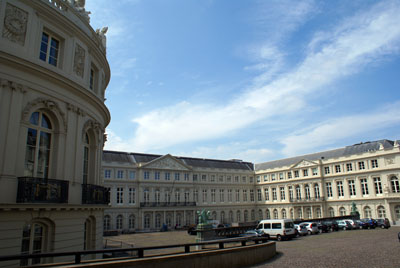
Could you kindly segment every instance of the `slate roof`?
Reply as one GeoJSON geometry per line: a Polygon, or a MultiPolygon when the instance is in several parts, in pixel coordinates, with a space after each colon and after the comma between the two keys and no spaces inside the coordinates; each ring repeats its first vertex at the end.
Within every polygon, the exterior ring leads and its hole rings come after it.
{"type": "Polygon", "coordinates": [[[379,141],[366,142],[352,145],[337,149],[321,152],[299,156],[283,159],[261,163],[255,165],[255,171],[263,170],[292,165],[297,163],[304,159],[305,160],[313,161],[321,159],[327,159],[336,158],[358,154],[370,151],[374,151],[379,149],[381,144],[385,149],[391,149],[394,145],[394,141],[384,139],[379,141]]]}
{"type": "MultiPolygon", "coordinates": [[[[253,171],[254,167],[253,163],[236,160],[227,160],[205,159],[198,158],[182,157],[174,156],[175,158],[180,160],[189,166],[195,167],[208,168],[233,169],[248,170],[253,171]]],[[[143,163],[147,163],[158,158],[162,157],[162,155],[135,153],[112,151],[103,150],[103,160],[107,162],[117,162],[131,164],[143,163]]]]}

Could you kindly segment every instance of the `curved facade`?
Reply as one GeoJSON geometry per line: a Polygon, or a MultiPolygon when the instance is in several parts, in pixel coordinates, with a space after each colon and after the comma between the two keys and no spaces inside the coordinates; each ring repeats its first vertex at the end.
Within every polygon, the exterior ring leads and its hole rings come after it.
{"type": "Polygon", "coordinates": [[[104,131],[110,120],[110,114],[104,103],[104,93],[110,78],[110,71],[105,52],[105,35],[106,29],[95,31],[90,27],[88,13],[84,7],[84,1],[48,0],[25,1],[5,0],[0,2],[0,190],[0,248],[0,255],[24,253],[94,249],[102,249],[102,222],[103,210],[108,202],[100,173],[103,146],[105,141],[104,131]]]}

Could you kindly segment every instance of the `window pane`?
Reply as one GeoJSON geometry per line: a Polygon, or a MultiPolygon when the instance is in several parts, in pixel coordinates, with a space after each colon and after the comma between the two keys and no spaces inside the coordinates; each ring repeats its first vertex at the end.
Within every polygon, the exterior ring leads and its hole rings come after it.
{"type": "Polygon", "coordinates": [[[32,114],[30,118],[30,123],[34,125],[38,125],[39,117],[39,112],[36,112],[32,113],[32,114]]]}
{"type": "Polygon", "coordinates": [[[42,117],[41,126],[45,128],[50,129],[52,128],[51,123],[47,116],[43,114],[42,117]]]}

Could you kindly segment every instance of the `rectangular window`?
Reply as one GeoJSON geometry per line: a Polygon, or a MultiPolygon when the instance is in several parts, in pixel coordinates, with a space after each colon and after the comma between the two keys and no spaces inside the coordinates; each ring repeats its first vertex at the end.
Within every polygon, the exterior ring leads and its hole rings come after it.
{"type": "Polygon", "coordinates": [[[297,178],[299,177],[299,172],[300,171],[296,170],[294,172],[294,177],[297,178]]]}
{"type": "Polygon", "coordinates": [[[342,181],[338,181],[337,183],[337,187],[338,195],[339,197],[343,197],[344,195],[343,187],[343,183],[342,181]]]}
{"type": "Polygon", "coordinates": [[[367,179],[365,178],[360,180],[361,184],[362,194],[364,195],[368,195],[369,193],[367,179]]]}
{"type": "Polygon", "coordinates": [[[371,164],[372,168],[378,168],[378,163],[377,159],[373,159],[375,160],[371,160],[371,164]]]}
{"type": "Polygon", "coordinates": [[[211,202],[214,203],[216,202],[216,190],[215,189],[211,189],[211,202]]]}
{"type": "Polygon", "coordinates": [[[207,181],[207,175],[203,174],[202,176],[202,180],[203,182],[207,181]]]}
{"type": "Polygon", "coordinates": [[[260,181],[261,181],[260,176],[256,176],[256,180],[258,184],[260,181]]]}
{"type": "Polygon", "coordinates": [[[284,179],[284,174],[283,173],[279,173],[279,179],[282,180],[284,179]]]}
{"type": "Polygon", "coordinates": [[[175,181],[179,181],[180,179],[180,173],[176,173],[174,174],[175,180],[175,181]]]}
{"type": "Polygon", "coordinates": [[[160,172],[157,171],[155,172],[154,173],[155,180],[160,180],[160,172]]]}
{"type": "Polygon", "coordinates": [[[189,173],[184,173],[184,179],[185,181],[189,181],[189,173]]]}
{"type": "Polygon", "coordinates": [[[352,163],[347,163],[346,166],[346,168],[348,172],[351,171],[352,171],[352,163]]]}
{"type": "Polygon", "coordinates": [[[234,178],[235,182],[239,182],[239,176],[235,176],[234,178]]]}
{"type": "Polygon", "coordinates": [[[339,165],[335,165],[335,171],[336,173],[340,173],[341,171],[341,166],[339,165]]]}
{"type": "Polygon", "coordinates": [[[273,200],[277,200],[277,195],[276,188],[272,188],[272,190],[273,200]]]}
{"type": "Polygon", "coordinates": [[[135,178],[135,171],[130,171],[129,174],[129,179],[130,179],[134,180],[135,178]]]}
{"type": "Polygon", "coordinates": [[[240,190],[238,189],[234,190],[236,191],[235,196],[235,200],[236,202],[240,202],[240,190]]]}
{"type": "Polygon", "coordinates": [[[225,194],[223,189],[221,189],[219,190],[220,198],[220,202],[224,202],[224,200],[225,194]]]}
{"type": "Polygon", "coordinates": [[[198,181],[198,175],[197,174],[193,174],[193,181],[198,181]]]}
{"type": "Polygon", "coordinates": [[[276,175],[275,174],[271,174],[271,181],[275,181],[276,177],[275,178],[276,175]]]}
{"type": "Polygon", "coordinates": [[[198,191],[196,188],[194,191],[193,189],[194,200],[197,204],[198,201],[198,191]]]}
{"type": "Polygon", "coordinates": [[[349,189],[350,196],[355,196],[356,194],[355,184],[354,180],[350,180],[348,181],[349,189]]]}
{"type": "Polygon", "coordinates": [[[328,167],[324,167],[324,170],[325,174],[330,174],[330,168],[328,167]]]}
{"type": "Polygon", "coordinates": [[[359,163],[358,161],[359,169],[360,170],[364,170],[365,168],[364,161],[360,161],[359,163]]]}
{"type": "Polygon", "coordinates": [[[135,204],[135,188],[129,188],[129,197],[128,195],[129,200],[129,204],[135,204]]]}
{"type": "Polygon", "coordinates": [[[40,49],[40,53],[39,58],[43,61],[47,62],[52,65],[57,67],[59,54],[60,45],[60,41],[49,34],[44,32],[43,31],[40,49]]]}
{"type": "Polygon", "coordinates": [[[169,172],[165,172],[164,175],[165,180],[169,181],[170,179],[170,173],[169,172]]]}
{"type": "Polygon", "coordinates": [[[104,177],[107,178],[111,178],[111,170],[108,170],[108,169],[103,172],[105,172],[104,175],[105,173],[104,177]]]}
{"type": "Polygon", "coordinates": [[[256,201],[255,200],[254,190],[252,188],[250,191],[250,201],[252,202],[256,201]]]}
{"type": "Polygon", "coordinates": [[[215,175],[211,175],[210,180],[211,182],[215,182],[215,175]]]}
{"type": "Polygon", "coordinates": [[[268,181],[268,175],[264,175],[264,182],[268,181]]]}
{"type": "Polygon", "coordinates": [[[232,178],[229,174],[227,177],[227,181],[228,183],[232,182],[232,178]]]}
{"type": "Polygon", "coordinates": [[[381,179],[378,177],[374,177],[376,178],[372,178],[374,179],[375,189],[376,194],[382,194],[382,188],[381,179]]]}
{"type": "Polygon", "coordinates": [[[122,170],[118,170],[117,173],[117,177],[118,179],[122,179],[123,177],[124,172],[122,170]]]}
{"type": "Polygon", "coordinates": [[[117,194],[116,199],[117,197],[116,203],[119,204],[123,204],[123,189],[122,187],[118,187],[117,190],[117,194]]]}
{"type": "Polygon", "coordinates": [[[203,189],[202,192],[202,201],[203,203],[207,203],[207,198],[208,200],[207,193],[207,189],[203,189]]]}
{"type": "Polygon", "coordinates": [[[249,182],[252,183],[254,182],[254,177],[249,177],[249,182]]]}
{"type": "Polygon", "coordinates": [[[246,176],[242,176],[242,182],[245,183],[246,183],[247,179],[247,177],[246,176]]]}
{"type": "Polygon", "coordinates": [[[290,172],[287,173],[288,179],[292,179],[292,172],[288,171],[290,172]]]}
{"type": "Polygon", "coordinates": [[[327,182],[326,185],[327,197],[332,197],[333,195],[332,190],[332,186],[331,182],[327,182]]]}
{"type": "Polygon", "coordinates": [[[220,182],[221,182],[225,181],[223,179],[223,175],[220,175],[218,178],[219,183],[220,182]]]}
{"type": "Polygon", "coordinates": [[[293,188],[294,187],[290,186],[288,188],[289,194],[289,198],[291,202],[294,198],[293,197],[293,188]]]}
{"type": "Polygon", "coordinates": [[[269,189],[267,188],[264,189],[265,196],[265,200],[268,201],[269,201],[269,189]]]}
{"type": "Polygon", "coordinates": [[[280,194],[281,200],[285,200],[285,188],[284,187],[280,187],[280,194]]]}
{"type": "Polygon", "coordinates": [[[262,201],[262,196],[261,189],[257,189],[257,199],[258,201],[262,201]]]}
{"type": "Polygon", "coordinates": [[[246,202],[247,202],[247,190],[243,190],[243,201],[246,202]]]}
{"type": "Polygon", "coordinates": [[[314,176],[318,175],[318,171],[317,168],[313,168],[312,171],[312,175],[314,176]]]}
{"type": "Polygon", "coordinates": [[[146,180],[150,179],[150,172],[148,171],[144,171],[144,179],[146,180]]]}
{"type": "Polygon", "coordinates": [[[303,175],[304,177],[308,176],[308,169],[303,169],[303,175]]]}
{"type": "Polygon", "coordinates": [[[228,189],[228,202],[232,202],[232,189],[228,189]]]}

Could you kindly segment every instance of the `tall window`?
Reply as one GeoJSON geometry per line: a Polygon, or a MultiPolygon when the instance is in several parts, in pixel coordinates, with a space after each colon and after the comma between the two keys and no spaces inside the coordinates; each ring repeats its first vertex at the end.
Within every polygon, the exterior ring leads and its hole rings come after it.
{"type": "Polygon", "coordinates": [[[375,193],[378,194],[382,194],[382,188],[381,179],[378,177],[374,177],[376,178],[372,178],[374,179],[375,193]]]}
{"type": "Polygon", "coordinates": [[[343,183],[342,181],[338,181],[337,183],[337,187],[338,195],[339,197],[343,197],[344,195],[343,187],[343,183]]]}
{"type": "Polygon", "coordinates": [[[203,189],[202,192],[202,201],[203,203],[207,203],[207,189],[203,189]]]}
{"type": "Polygon", "coordinates": [[[324,167],[324,173],[326,174],[330,174],[330,168],[328,167],[324,167]]]}
{"type": "Polygon", "coordinates": [[[104,231],[110,230],[111,226],[110,227],[111,219],[109,215],[105,215],[104,217],[103,224],[104,231]]]}
{"type": "Polygon", "coordinates": [[[350,180],[348,181],[349,189],[350,196],[355,196],[356,194],[355,184],[354,180],[350,180]]]}
{"type": "Polygon", "coordinates": [[[143,194],[144,198],[144,202],[147,203],[149,202],[149,189],[144,189],[143,194]]]}
{"type": "Polygon", "coordinates": [[[327,182],[326,185],[327,198],[328,197],[332,197],[333,195],[332,190],[332,186],[331,182],[327,182]]]}
{"type": "Polygon", "coordinates": [[[228,189],[228,202],[232,202],[232,189],[228,189]]]}
{"type": "Polygon", "coordinates": [[[296,199],[299,200],[301,199],[301,189],[299,185],[297,185],[296,188],[296,199]]]}
{"type": "Polygon", "coordinates": [[[280,194],[281,200],[285,200],[285,188],[284,187],[280,187],[280,194]]]}
{"type": "Polygon", "coordinates": [[[108,170],[104,170],[104,177],[107,178],[111,178],[111,170],[107,169],[108,170]]]}
{"type": "Polygon", "coordinates": [[[257,201],[262,201],[262,196],[261,189],[257,189],[257,201]]]}
{"type": "Polygon", "coordinates": [[[128,195],[129,204],[135,204],[135,188],[129,188],[129,197],[128,195]]]}
{"type": "Polygon", "coordinates": [[[378,214],[378,218],[386,218],[386,212],[384,207],[383,206],[379,206],[377,209],[378,214]]]}
{"type": "Polygon", "coordinates": [[[118,179],[122,179],[124,177],[124,173],[123,170],[118,170],[117,173],[117,177],[118,179]]]}
{"type": "Polygon", "coordinates": [[[320,198],[320,193],[319,186],[316,182],[316,184],[314,184],[314,192],[315,198],[320,198]]]}
{"type": "Polygon", "coordinates": [[[352,171],[352,163],[347,163],[346,166],[346,168],[348,172],[352,171]]]}
{"type": "Polygon", "coordinates": [[[271,218],[269,209],[266,209],[266,219],[270,219],[271,218]]]}
{"type": "Polygon", "coordinates": [[[243,190],[243,202],[247,202],[247,190],[243,190]]]}
{"type": "Polygon", "coordinates": [[[181,197],[180,193],[180,189],[176,189],[175,192],[175,200],[176,202],[180,202],[180,195],[181,197]]]}
{"type": "Polygon", "coordinates": [[[48,117],[40,111],[32,114],[30,118],[30,126],[28,129],[26,146],[25,163],[25,176],[37,177],[44,178],[48,178],[49,167],[50,157],[51,141],[52,131],[52,125],[48,117]]]}
{"type": "MultiPolygon", "coordinates": [[[[24,225],[22,236],[21,255],[24,255],[37,253],[41,253],[46,251],[46,240],[47,226],[41,223],[35,223],[31,224],[24,225]]],[[[40,258],[36,258],[32,259],[20,260],[20,265],[22,266],[38,264],[40,263],[40,258]]]]}
{"type": "Polygon", "coordinates": [[[87,184],[88,180],[88,175],[89,157],[89,138],[87,133],[85,133],[84,144],[83,161],[83,184],[87,184]]]}
{"type": "Polygon", "coordinates": [[[359,169],[360,170],[366,169],[365,168],[365,166],[364,161],[360,161],[359,163],[358,161],[359,169]]]}
{"type": "Polygon", "coordinates": [[[371,164],[372,168],[378,168],[378,163],[377,159],[373,159],[372,161],[371,159],[371,164]]]}
{"type": "Polygon", "coordinates": [[[287,173],[288,179],[291,179],[292,177],[292,172],[290,171],[287,173]]]}
{"type": "Polygon", "coordinates": [[[134,229],[135,227],[135,217],[133,214],[129,216],[129,220],[128,225],[129,229],[134,229]]]}
{"type": "Polygon", "coordinates": [[[341,171],[341,166],[339,165],[335,165],[335,171],[336,173],[340,173],[341,171]]]}
{"type": "Polygon", "coordinates": [[[59,50],[60,44],[59,40],[50,35],[50,34],[43,32],[42,37],[40,49],[40,53],[39,58],[44,61],[54,66],[57,66],[58,62],[59,50]]]}
{"type": "Polygon", "coordinates": [[[276,188],[272,188],[272,194],[273,200],[277,200],[277,195],[276,188]]]}
{"type": "Polygon", "coordinates": [[[282,219],[287,219],[287,214],[285,209],[282,209],[281,213],[282,215],[282,219]]]}
{"type": "Polygon", "coordinates": [[[116,228],[117,230],[121,230],[123,227],[123,217],[122,215],[118,215],[116,219],[116,228]]]}
{"type": "Polygon", "coordinates": [[[117,196],[116,196],[117,198],[116,203],[119,204],[123,204],[123,189],[122,187],[118,187],[117,190],[117,196]]]}
{"type": "Polygon", "coordinates": [[[391,186],[393,194],[394,193],[400,193],[399,182],[398,178],[394,176],[395,177],[392,177],[390,181],[391,181],[391,186]]]}
{"type": "Polygon", "coordinates": [[[236,217],[237,219],[238,224],[241,220],[241,213],[238,209],[237,214],[236,216],[238,217],[236,217]]]}
{"type": "Polygon", "coordinates": [[[361,183],[362,195],[368,195],[369,193],[367,179],[365,178],[360,180],[361,183]]]}
{"type": "Polygon", "coordinates": [[[274,219],[278,219],[279,215],[278,217],[278,210],[276,209],[275,208],[273,212],[274,218],[274,219]]]}
{"type": "Polygon", "coordinates": [[[346,209],[343,207],[342,206],[339,210],[340,216],[345,216],[346,214],[346,209]]]}
{"type": "Polygon", "coordinates": [[[305,176],[303,177],[308,176],[308,169],[304,169],[303,172],[303,176],[305,176]]]}
{"type": "Polygon", "coordinates": [[[154,193],[154,199],[157,205],[158,204],[159,204],[161,200],[160,198],[161,198],[160,194],[160,190],[158,189],[156,189],[154,193]]]}
{"type": "Polygon", "coordinates": [[[331,206],[329,209],[329,213],[330,217],[335,217],[335,212],[333,208],[331,206]]]}
{"type": "Polygon", "coordinates": [[[219,191],[220,197],[220,202],[224,202],[224,201],[225,197],[224,199],[225,195],[224,189],[220,189],[219,191]]]}
{"type": "Polygon", "coordinates": [[[241,190],[237,189],[235,191],[235,200],[236,202],[240,202],[240,191],[241,190]]]}
{"type": "Polygon", "coordinates": [[[306,199],[310,199],[310,189],[309,185],[305,185],[305,197],[306,199]]]}
{"type": "Polygon", "coordinates": [[[198,202],[198,190],[196,189],[193,190],[194,202],[198,202]]]}
{"type": "Polygon", "coordinates": [[[292,202],[293,198],[294,200],[293,195],[293,187],[291,186],[288,187],[289,194],[289,198],[292,202]]]}
{"type": "Polygon", "coordinates": [[[250,189],[250,201],[252,202],[256,201],[255,200],[254,190],[252,189],[250,189]]]}
{"type": "Polygon", "coordinates": [[[299,172],[300,171],[296,170],[294,172],[294,177],[297,178],[299,177],[299,172]]]}
{"type": "Polygon", "coordinates": [[[144,171],[144,179],[148,180],[149,178],[150,180],[150,172],[148,171],[144,171]]]}
{"type": "Polygon", "coordinates": [[[269,201],[269,188],[265,188],[264,190],[265,194],[265,200],[268,201],[269,201]]]}
{"type": "Polygon", "coordinates": [[[312,175],[314,176],[318,175],[318,169],[316,168],[312,168],[312,175]]]}
{"type": "Polygon", "coordinates": [[[216,190],[215,189],[211,189],[211,202],[214,203],[216,202],[216,190]]]}
{"type": "Polygon", "coordinates": [[[167,179],[169,182],[170,178],[170,174],[171,173],[167,172],[163,175],[166,175],[164,176],[166,181],[167,179]]]}
{"type": "Polygon", "coordinates": [[[155,171],[154,174],[155,181],[156,180],[160,180],[160,172],[159,171],[155,171]]]}
{"type": "Polygon", "coordinates": [[[363,212],[364,210],[364,217],[366,218],[370,218],[372,217],[371,208],[369,206],[365,206],[363,212]]]}

